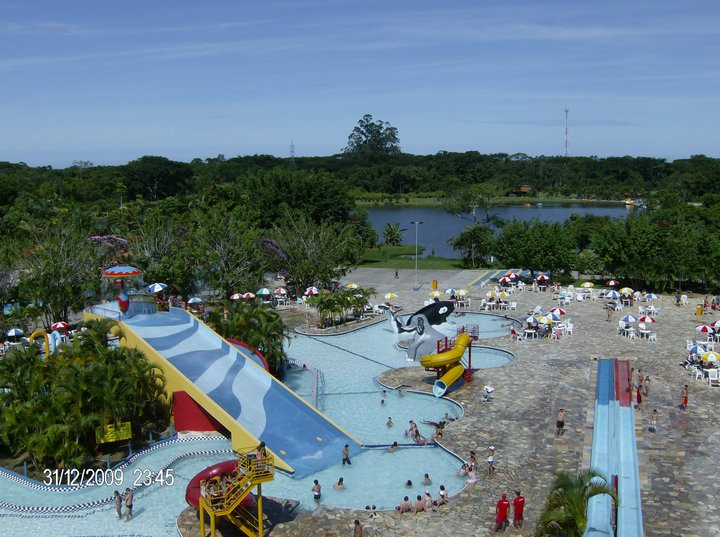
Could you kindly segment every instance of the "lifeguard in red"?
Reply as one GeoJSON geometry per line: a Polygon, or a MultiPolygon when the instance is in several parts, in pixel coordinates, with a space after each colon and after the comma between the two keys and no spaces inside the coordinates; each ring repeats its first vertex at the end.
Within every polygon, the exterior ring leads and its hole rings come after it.
{"type": "Polygon", "coordinates": [[[515,490],[516,496],[513,502],[513,516],[514,520],[513,523],[515,528],[521,528],[523,523],[523,514],[525,502],[525,498],[521,494],[519,490],[515,490]]]}
{"type": "Polygon", "coordinates": [[[501,498],[498,502],[496,506],[496,519],[495,532],[500,531],[504,531],[505,527],[509,524],[507,519],[508,517],[508,513],[510,508],[510,504],[505,493],[503,493],[501,498]]]}

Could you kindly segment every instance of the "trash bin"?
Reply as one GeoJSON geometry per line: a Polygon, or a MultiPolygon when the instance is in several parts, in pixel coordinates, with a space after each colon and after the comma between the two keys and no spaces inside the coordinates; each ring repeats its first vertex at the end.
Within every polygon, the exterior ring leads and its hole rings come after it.
{"type": "Polygon", "coordinates": [[[701,317],[703,313],[703,309],[702,305],[697,305],[696,310],[696,316],[701,317]]]}
{"type": "Polygon", "coordinates": [[[438,286],[438,281],[435,279],[433,279],[432,282],[432,288],[433,290],[437,290],[438,286]]]}

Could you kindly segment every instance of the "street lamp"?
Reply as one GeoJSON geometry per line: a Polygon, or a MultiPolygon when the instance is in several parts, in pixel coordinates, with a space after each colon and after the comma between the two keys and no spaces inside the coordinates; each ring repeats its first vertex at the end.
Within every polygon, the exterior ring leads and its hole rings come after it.
{"type": "Polygon", "coordinates": [[[422,221],[413,221],[410,223],[415,225],[415,283],[416,289],[418,286],[418,225],[425,223],[422,221]]]}

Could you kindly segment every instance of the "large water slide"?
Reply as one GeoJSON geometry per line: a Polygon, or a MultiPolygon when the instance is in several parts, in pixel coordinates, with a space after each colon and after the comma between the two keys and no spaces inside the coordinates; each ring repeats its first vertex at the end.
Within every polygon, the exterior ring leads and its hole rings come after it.
{"type": "MultiPolygon", "coordinates": [[[[141,313],[122,318],[123,344],[140,350],[164,371],[168,392],[184,391],[232,434],[232,448],[238,450],[255,446],[262,440],[275,457],[276,466],[302,477],[339,462],[344,445],[348,444],[353,454],[360,450],[360,443],[259,366],[251,351],[228,343],[198,319],[182,309],[171,308],[169,312],[141,313]]],[[[108,316],[99,308],[93,308],[93,313],[108,316]]]]}

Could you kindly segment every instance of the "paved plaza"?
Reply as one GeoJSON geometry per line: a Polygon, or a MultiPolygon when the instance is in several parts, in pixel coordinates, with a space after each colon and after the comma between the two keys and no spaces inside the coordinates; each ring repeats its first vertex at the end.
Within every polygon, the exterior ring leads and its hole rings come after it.
{"type": "MultiPolygon", "coordinates": [[[[630,340],[617,334],[618,319],[630,308],[607,321],[602,300],[578,302],[563,307],[574,325],[574,334],[555,340],[512,341],[509,337],[487,343],[515,353],[516,361],[502,368],[478,370],[474,382],[449,394],[466,408],[464,418],[447,426],[442,445],[466,459],[471,449],[477,452],[481,468],[478,482],[451,499],[450,505],[417,515],[382,512],[371,518],[370,513],[321,506],[313,513],[300,513],[294,521],[276,525],[272,536],[351,536],[353,519],[359,518],[367,536],[446,535],[480,536],[492,534],[495,504],[504,491],[511,499],[516,488],[526,497],[526,527],[516,535],[531,535],[556,471],[578,471],[587,463],[592,436],[592,414],[594,398],[594,374],[598,358],[626,359],[650,377],[650,393],[636,419],[645,530],[648,536],[701,536],[720,535],[720,505],[714,500],[719,490],[713,458],[720,452],[719,412],[720,389],[709,387],[706,381],[694,380],[678,364],[684,359],[686,340],[692,338],[698,321],[694,306],[703,297],[692,297],[686,307],[675,307],[673,297],[664,296],[654,302],[660,312],[653,327],[658,335],[657,343],[641,339],[630,340]],[[481,473],[484,456],[489,445],[494,445],[497,472],[491,480],[481,473]],[[555,440],[555,413],[559,407],[566,408],[566,434],[555,440]],[[689,384],[690,402],[688,410],[677,410],[682,385],[689,384]],[[479,402],[484,385],[495,387],[494,400],[487,404],[479,402]],[[657,433],[648,432],[650,412],[655,408],[659,413],[657,433]]],[[[380,298],[390,290],[400,296],[392,301],[411,313],[421,307],[432,287],[427,282],[416,288],[414,271],[401,271],[397,280],[392,270],[362,268],[343,280],[376,289],[380,298]]],[[[437,280],[440,291],[448,287],[468,288],[476,305],[488,289],[467,286],[478,277],[479,271],[419,272],[418,282],[437,280]]],[[[416,366],[385,372],[379,380],[390,386],[402,384],[430,393],[433,374],[416,366]]],[[[545,311],[555,305],[552,292],[536,293],[528,290],[511,295],[518,307],[507,315],[521,320],[538,304],[545,311]]],[[[715,321],[719,316],[703,315],[702,322],[715,321]]]]}

